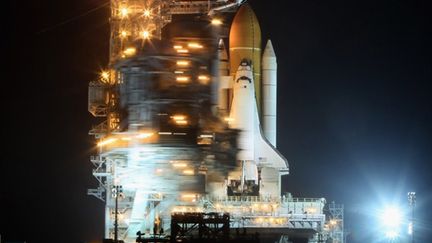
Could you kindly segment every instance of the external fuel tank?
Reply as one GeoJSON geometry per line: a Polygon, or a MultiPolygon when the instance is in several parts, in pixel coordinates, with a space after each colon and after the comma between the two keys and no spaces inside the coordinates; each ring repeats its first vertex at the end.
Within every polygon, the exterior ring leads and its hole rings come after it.
{"type": "Polygon", "coordinates": [[[234,76],[242,60],[246,59],[251,61],[255,83],[255,93],[259,114],[261,114],[261,41],[261,29],[257,17],[249,4],[243,4],[240,8],[234,18],[231,27],[229,37],[230,70],[230,75],[234,76]]]}

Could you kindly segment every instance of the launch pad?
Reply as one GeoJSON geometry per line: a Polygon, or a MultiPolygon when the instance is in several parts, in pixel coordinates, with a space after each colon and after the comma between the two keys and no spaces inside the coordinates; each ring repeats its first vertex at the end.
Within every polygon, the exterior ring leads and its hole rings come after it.
{"type": "MultiPolygon", "coordinates": [[[[281,178],[289,173],[288,161],[276,149],[277,62],[273,44],[269,40],[262,51],[260,24],[251,7],[240,0],[182,1],[134,0],[111,0],[111,21],[110,59],[108,68],[101,73],[101,77],[89,85],[89,112],[104,120],[89,131],[97,140],[98,154],[90,159],[95,166],[93,174],[99,182],[99,188],[89,190],[89,194],[105,201],[105,238],[135,243],[139,231],[141,242],[148,242],[158,234],[171,234],[171,241],[189,235],[202,239],[216,236],[226,242],[243,230],[264,238],[278,237],[279,242],[288,242],[298,237],[314,242],[331,239],[335,242],[343,242],[343,217],[325,213],[326,202],[325,198],[297,198],[281,193],[281,178]]],[[[193,242],[191,237],[183,239],[193,242]]]]}

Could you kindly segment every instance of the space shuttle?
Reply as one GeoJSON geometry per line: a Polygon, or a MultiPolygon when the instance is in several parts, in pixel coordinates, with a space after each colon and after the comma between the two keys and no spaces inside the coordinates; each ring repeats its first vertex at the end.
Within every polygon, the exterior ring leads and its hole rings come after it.
{"type": "Polygon", "coordinates": [[[277,60],[271,41],[268,41],[263,52],[261,50],[261,30],[257,19],[251,7],[247,4],[243,4],[235,15],[230,31],[229,40],[229,57],[222,39],[219,43],[218,55],[219,59],[219,72],[220,80],[218,89],[218,105],[220,114],[225,116],[230,128],[239,130],[239,136],[237,140],[239,151],[237,155],[238,169],[230,173],[228,180],[228,194],[234,195],[273,196],[280,196],[281,186],[281,176],[288,174],[289,170],[288,162],[276,149],[277,60]]]}

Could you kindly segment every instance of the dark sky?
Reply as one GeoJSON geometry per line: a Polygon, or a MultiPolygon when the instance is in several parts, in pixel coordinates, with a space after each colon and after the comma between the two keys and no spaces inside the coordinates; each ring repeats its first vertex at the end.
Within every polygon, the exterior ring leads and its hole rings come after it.
{"type": "MultiPolygon", "coordinates": [[[[374,210],[397,200],[406,207],[406,193],[412,190],[418,192],[419,243],[432,239],[432,220],[430,207],[425,206],[432,203],[432,102],[431,13],[427,1],[377,0],[349,1],[335,0],[269,1],[251,0],[262,27],[264,38],[271,38],[278,58],[279,71],[278,90],[278,147],[290,162],[291,175],[284,180],[284,189],[300,197],[322,197],[346,204],[346,228],[351,231],[350,242],[365,242],[375,228],[374,210]]],[[[2,77],[2,127],[3,149],[1,167],[0,203],[2,212],[0,218],[0,233],[5,240],[26,240],[30,242],[82,242],[101,238],[103,230],[103,203],[86,195],[87,188],[95,186],[88,157],[92,154],[94,141],[86,134],[95,121],[87,111],[87,85],[107,63],[109,28],[108,22],[109,10],[105,7],[88,12],[108,2],[100,0],[42,1],[11,1],[4,7],[2,35],[5,73],[2,77]]]]}

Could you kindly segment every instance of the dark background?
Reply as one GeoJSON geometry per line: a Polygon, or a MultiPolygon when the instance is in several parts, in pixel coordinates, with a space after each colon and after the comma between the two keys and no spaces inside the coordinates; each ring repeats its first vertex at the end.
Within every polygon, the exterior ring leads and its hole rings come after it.
{"type": "MultiPolygon", "coordinates": [[[[389,203],[399,203],[406,210],[406,192],[415,190],[418,195],[417,216],[418,242],[432,241],[431,224],[432,178],[431,174],[432,136],[432,88],[430,7],[425,1],[381,0],[346,1],[338,0],[269,1],[249,0],[261,22],[264,39],[271,37],[278,59],[278,148],[290,161],[291,175],[284,179],[284,189],[300,197],[322,197],[345,204],[346,229],[350,231],[349,242],[369,242],[377,237],[376,210],[389,203]]],[[[91,174],[92,167],[88,157],[93,153],[94,141],[87,133],[95,121],[87,111],[87,85],[107,63],[109,30],[107,1],[97,0],[45,1],[9,1],[3,8],[2,42],[4,70],[2,77],[2,151],[0,173],[0,230],[3,240],[26,240],[30,242],[83,242],[103,238],[103,202],[86,195],[86,190],[97,185],[91,174]]]]}

